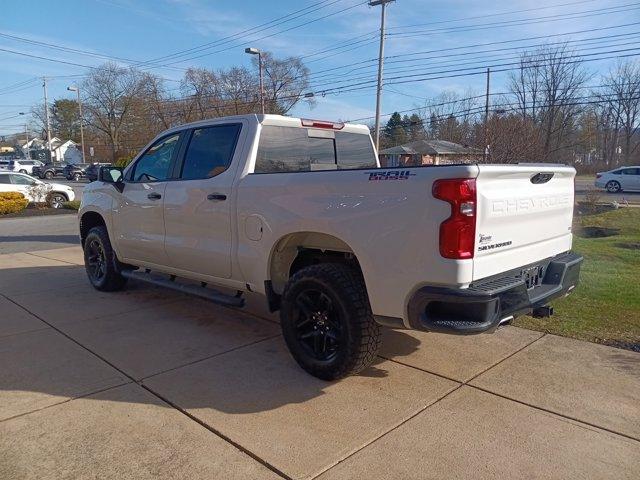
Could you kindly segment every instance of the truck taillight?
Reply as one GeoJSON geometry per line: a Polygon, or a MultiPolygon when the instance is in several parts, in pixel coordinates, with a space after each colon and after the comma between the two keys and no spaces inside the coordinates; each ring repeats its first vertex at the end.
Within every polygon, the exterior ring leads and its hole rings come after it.
{"type": "Polygon", "coordinates": [[[434,182],[432,193],[435,198],[448,202],[451,206],[451,215],[440,225],[439,240],[441,257],[453,259],[468,259],[473,258],[475,241],[476,209],[476,179],[444,179],[434,182]]]}

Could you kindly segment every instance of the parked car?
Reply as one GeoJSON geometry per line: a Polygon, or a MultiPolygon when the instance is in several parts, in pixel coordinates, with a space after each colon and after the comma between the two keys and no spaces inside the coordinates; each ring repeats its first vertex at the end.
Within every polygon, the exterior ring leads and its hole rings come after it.
{"type": "Polygon", "coordinates": [[[595,186],[599,188],[604,188],[611,193],[616,193],[624,191],[640,191],[640,166],[628,166],[596,174],[595,186]]]}
{"type": "Polygon", "coordinates": [[[4,172],[0,172],[0,192],[21,192],[30,202],[41,201],[47,201],[52,208],[62,208],[64,202],[70,201],[74,200],[75,196],[73,189],[65,185],[43,182],[26,174],[20,173],[4,172]],[[40,198],[36,198],[35,194],[40,194],[40,198]]]}
{"type": "Polygon", "coordinates": [[[8,167],[10,160],[6,159],[2,159],[4,160],[0,160],[0,171],[4,170],[8,170],[8,167]]]}
{"type": "Polygon", "coordinates": [[[67,180],[71,180],[78,181],[86,176],[86,170],[89,164],[83,163],[78,164],[70,164],[66,165],[63,169],[63,175],[67,180]]]}
{"type": "Polygon", "coordinates": [[[78,219],[88,279],[98,291],[120,290],[131,277],[233,306],[243,307],[243,291],[263,293],[270,311],[280,310],[282,334],[293,357],[308,373],[329,381],[363,370],[375,360],[381,341],[380,325],[453,334],[488,333],[519,315],[549,316],[553,312],[548,303],[571,292],[577,286],[582,257],[571,252],[575,168],[551,164],[465,165],[381,168],[367,126],[299,119],[274,115],[248,115],[202,121],[173,128],[159,135],[126,168],[102,167],[99,180],[85,187],[78,219]],[[234,296],[208,288],[209,283],[237,290],[234,296]]]}
{"type": "Polygon", "coordinates": [[[6,166],[6,170],[11,171],[22,173],[31,174],[33,173],[33,168],[37,166],[41,166],[44,164],[38,160],[20,159],[10,160],[6,166]]]}
{"type": "Polygon", "coordinates": [[[41,179],[51,179],[57,176],[64,176],[64,169],[68,164],[65,162],[48,162],[38,167],[34,166],[33,171],[33,175],[38,177],[41,179]]]}
{"type": "Polygon", "coordinates": [[[112,164],[108,163],[91,163],[93,164],[89,165],[85,171],[86,176],[90,183],[91,182],[96,181],[98,178],[100,167],[105,166],[109,166],[112,164]]]}

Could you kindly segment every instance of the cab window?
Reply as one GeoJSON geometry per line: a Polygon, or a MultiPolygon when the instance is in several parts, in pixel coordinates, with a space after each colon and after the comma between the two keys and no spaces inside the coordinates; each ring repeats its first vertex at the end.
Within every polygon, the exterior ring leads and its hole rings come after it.
{"type": "Polygon", "coordinates": [[[186,180],[205,179],[217,176],[227,170],[231,163],[241,128],[241,124],[230,124],[201,128],[193,130],[185,155],[180,178],[186,180]]]}
{"type": "Polygon", "coordinates": [[[138,160],[134,166],[130,178],[134,182],[155,182],[167,180],[170,176],[172,161],[177,151],[179,143],[180,133],[175,134],[161,139],[146,151],[138,160]]]}

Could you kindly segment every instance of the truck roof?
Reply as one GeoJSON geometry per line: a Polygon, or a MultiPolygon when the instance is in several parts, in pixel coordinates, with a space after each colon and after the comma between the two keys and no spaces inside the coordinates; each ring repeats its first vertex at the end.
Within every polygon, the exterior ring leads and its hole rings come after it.
{"type": "Polygon", "coordinates": [[[369,134],[369,129],[366,125],[337,122],[324,120],[308,119],[270,114],[246,114],[242,115],[210,118],[173,127],[162,133],[167,133],[172,131],[208,125],[224,121],[245,120],[265,125],[292,127],[318,128],[333,129],[350,133],[369,134]]]}

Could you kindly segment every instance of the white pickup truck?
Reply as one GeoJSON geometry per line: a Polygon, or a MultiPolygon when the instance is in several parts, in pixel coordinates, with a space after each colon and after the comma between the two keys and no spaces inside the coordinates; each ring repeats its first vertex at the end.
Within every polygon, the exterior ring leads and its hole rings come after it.
{"type": "Polygon", "coordinates": [[[362,370],[374,360],[380,344],[380,326],[459,334],[489,332],[520,314],[551,315],[550,300],[567,294],[577,285],[582,257],[571,252],[575,169],[560,165],[451,165],[432,167],[380,168],[367,126],[307,120],[271,115],[248,115],[203,121],[174,128],[159,135],[125,169],[103,167],[97,181],[85,187],[79,214],[80,232],[88,276],[95,289],[110,291],[121,289],[130,277],[195,294],[228,305],[242,307],[244,291],[263,293],[272,311],[279,310],[284,338],[295,360],[309,373],[323,379],[336,379],[362,370]],[[212,285],[231,289],[235,295],[213,290],[212,285]]]}

